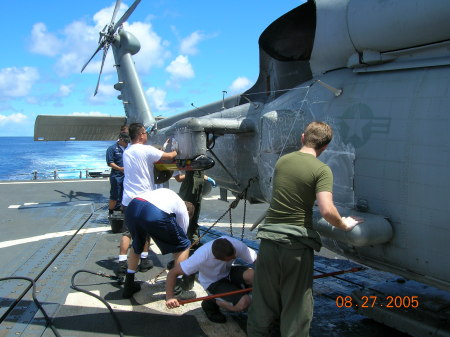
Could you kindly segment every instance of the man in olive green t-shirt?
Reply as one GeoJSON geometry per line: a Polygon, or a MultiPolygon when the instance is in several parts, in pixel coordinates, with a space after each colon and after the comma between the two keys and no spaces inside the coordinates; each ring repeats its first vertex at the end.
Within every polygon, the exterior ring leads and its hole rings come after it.
{"type": "Polygon", "coordinates": [[[331,169],[317,158],[327,147],[332,138],[332,129],[324,122],[312,122],[306,128],[301,138],[303,146],[299,151],[285,155],[277,161],[274,172],[272,198],[265,222],[259,229],[257,236],[261,241],[255,272],[253,291],[253,302],[249,311],[247,333],[249,337],[268,336],[272,326],[278,324],[282,337],[300,337],[309,335],[309,329],[313,314],[313,300],[312,291],[314,250],[319,251],[321,245],[320,236],[312,227],[312,210],[316,199],[320,213],[330,224],[348,232],[363,219],[352,217],[342,218],[334,205],[332,196],[333,176],[331,169]]]}

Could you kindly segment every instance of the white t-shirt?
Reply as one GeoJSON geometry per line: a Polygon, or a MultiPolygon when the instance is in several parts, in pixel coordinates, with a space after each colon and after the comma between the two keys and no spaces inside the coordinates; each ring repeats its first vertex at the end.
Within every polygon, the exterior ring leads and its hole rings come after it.
{"type": "Polygon", "coordinates": [[[183,230],[186,234],[189,223],[189,217],[185,202],[173,191],[169,189],[164,188],[160,188],[152,191],[147,191],[143,193],[137,195],[134,197],[143,199],[149,202],[158,208],[166,213],[171,214],[175,214],[177,223],[183,230]]]}
{"type": "MultiPolygon", "coordinates": [[[[198,280],[205,290],[213,283],[229,275],[230,270],[234,260],[228,261],[227,262],[216,259],[212,252],[212,246],[213,240],[198,248],[192,256],[186,260],[180,263],[180,267],[186,275],[190,275],[199,272],[198,280]]],[[[257,256],[256,252],[240,241],[231,237],[225,236],[220,237],[224,238],[231,242],[236,251],[236,257],[249,264],[254,262],[257,256]]]]}
{"type": "Polygon", "coordinates": [[[163,152],[150,145],[138,144],[132,144],[127,147],[123,154],[124,172],[125,176],[123,185],[124,191],[123,190],[122,205],[127,206],[135,195],[148,191],[155,190],[154,177],[153,171],[154,167],[154,163],[161,159],[163,152]]]}

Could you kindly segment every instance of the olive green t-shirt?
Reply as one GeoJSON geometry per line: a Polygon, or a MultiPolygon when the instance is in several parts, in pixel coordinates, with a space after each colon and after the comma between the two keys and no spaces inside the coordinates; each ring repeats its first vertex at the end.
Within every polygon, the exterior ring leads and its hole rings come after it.
{"type": "Polygon", "coordinates": [[[272,198],[269,208],[266,215],[265,223],[259,227],[258,238],[291,243],[300,241],[317,250],[317,243],[320,249],[320,237],[318,233],[312,229],[312,211],[314,203],[316,199],[316,193],[324,191],[332,192],[333,182],[333,176],[330,168],[313,155],[297,151],[283,156],[277,161],[274,172],[272,198]],[[308,242],[307,238],[316,242],[308,242]]]}

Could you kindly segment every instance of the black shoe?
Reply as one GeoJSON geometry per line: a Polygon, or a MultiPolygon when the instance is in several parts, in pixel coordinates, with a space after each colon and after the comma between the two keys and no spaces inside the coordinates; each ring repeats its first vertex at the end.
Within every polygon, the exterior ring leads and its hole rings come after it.
{"type": "Polygon", "coordinates": [[[175,296],[183,291],[192,290],[190,289],[194,288],[195,274],[194,274],[187,276],[185,275],[184,274],[182,278],[177,278],[177,283],[175,283],[175,287],[173,289],[175,293],[175,296]]]}
{"type": "Polygon", "coordinates": [[[192,290],[194,286],[194,282],[195,280],[196,274],[192,274],[190,275],[183,275],[181,279],[181,288],[186,291],[188,290],[192,290]]]}
{"type": "Polygon", "coordinates": [[[140,263],[138,267],[138,271],[141,272],[145,272],[149,270],[154,267],[153,261],[148,258],[141,258],[140,263]]]}
{"type": "Polygon", "coordinates": [[[174,295],[177,299],[182,300],[186,300],[196,298],[196,293],[193,291],[187,291],[183,290],[181,278],[177,278],[176,284],[174,288],[174,295]]]}
{"type": "Polygon", "coordinates": [[[225,323],[226,321],[226,316],[221,312],[219,307],[218,306],[215,302],[215,300],[206,300],[201,303],[202,308],[204,311],[206,315],[209,320],[215,323],[225,323]]]}
{"type": "Polygon", "coordinates": [[[123,293],[122,297],[127,299],[132,297],[134,293],[138,292],[141,288],[140,284],[134,280],[135,274],[136,273],[127,273],[126,275],[123,293]]]}
{"type": "Polygon", "coordinates": [[[127,273],[127,260],[123,260],[125,261],[119,261],[117,266],[114,268],[114,272],[117,277],[125,277],[125,276],[127,273]]]}
{"type": "Polygon", "coordinates": [[[174,296],[179,300],[188,300],[193,299],[197,297],[195,292],[193,291],[183,291],[183,290],[176,295],[174,296]]]}
{"type": "Polygon", "coordinates": [[[174,289],[174,295],[176,296],[180,294],[183,290],[187,290],[183,288],[183,282],[182,278],[178,278],[177,277],[176,282],[174,289]]]}
{"type": "Polygon", "coordinates": [[[177,280],[177,283],[174,288],[174,295],[175,297],[179,295],[180,295],[183,290],[181,286],[182,285],[177,284],[179,283],[177,280]]]}

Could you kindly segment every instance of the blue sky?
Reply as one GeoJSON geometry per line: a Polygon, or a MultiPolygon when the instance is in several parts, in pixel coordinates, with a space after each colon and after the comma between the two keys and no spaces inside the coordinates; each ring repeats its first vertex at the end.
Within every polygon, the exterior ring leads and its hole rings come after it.
{"type": "MultiPolygon", "coordinates": [[[[98,94],[93,97],[100,65],[102,52],[98,53],[82,74],[80,70],[98,47],[98,32],[109,22],[116,2],[109,0],[79,0],[75,1],[45,0],[24,0],[12,2],[2,2],[0,9],[2,16],[0,27],[2,34],[2,55],[0,59],[0,136],[32,136],[36,116],[41,114],[52,115],[103,115],[124,116],[122,103],[116,98],[119,93],[112,87],[117,81],[111,49],[106,60],[98,94]]],[[[255,0],[216,2],[201,0],[142,0],[124,26],[141,41],[141,49],[134,59],[153,114],[167,116],[192,109],[191,102],[197,107],[222,99],[222,90],[226,90],[229,95],[239,93],[249,88],[257,79],[259,70],[258,49],[257,41],[262,31],[278,17],[301,4],[303,0],[255,0]]],[[[120,18],[133,1],[124,0],[116,18],[120,18]]]]}

